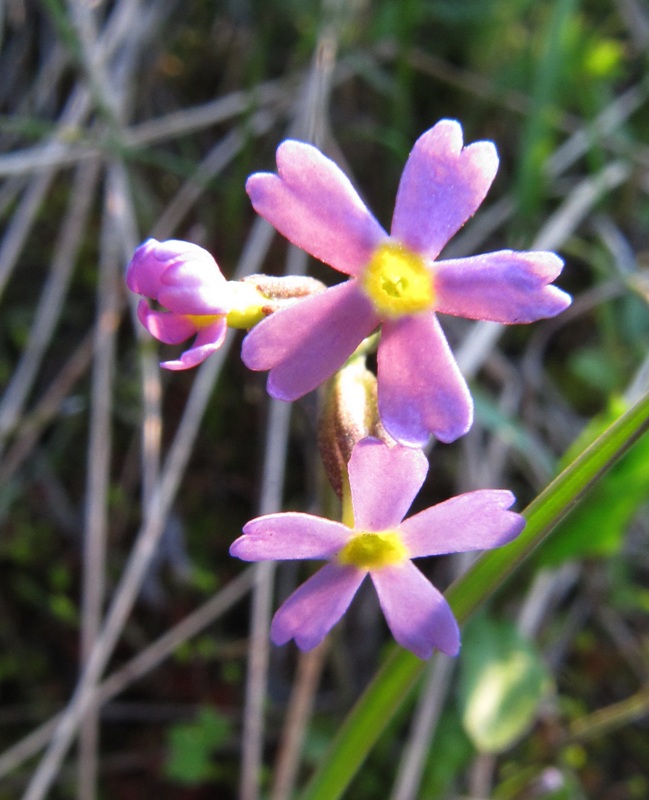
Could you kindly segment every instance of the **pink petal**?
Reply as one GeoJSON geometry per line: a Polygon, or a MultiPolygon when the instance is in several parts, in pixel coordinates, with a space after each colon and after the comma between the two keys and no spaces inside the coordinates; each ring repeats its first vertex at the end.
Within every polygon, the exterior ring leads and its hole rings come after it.
{"type": "Polygon", "coordinates": [[[214,260],[208,252],[202,251],[200,258],[190,259],[170,264],[161,276],[161,284],[157,298],[161,305],[178,313],[197,315],[210,315],[227,313],[232,306],[227,283],[214,260]]]}
{"type": "Polygon", "coordinates": [[[207,272],[215,271],[220,274],[218,267],[210,254],[199,246],[192,243],[180,240],[168,240],[161,242],[150,238],[137,248],[128,266],[126,276],[126,282],[130,290],[143,296],[158,299],[163,273],[175,263],[192,262],[203,265],[207,272]]]}
{"type": "Polygon", "coordinates": [[[423,447],[431,433],[446,444],[467,433],[472,423],[473,407],[471,396],[434,313],[425,313],[384,323],[378,351],[378,398],[381,420],[390,434],[400,443],[423,447]]]}
{"type": "Polygon", "coordinates": [[[310,144],[289,140],[282,143],[277,151],[278,175],[263,173],[254,174],[247,181],[246,188],[255,210],[294,244],[343,273],[357,275],[369,261],[376,246],[387,234],[367,209],[348,179],[336,164],[310,144]]]}
{"type": "Polygon", "coordinates": [[[176,259],[184,260],[195,259],[200,259],[206,256],[213,260],[209,252],[197,244],[183,240],[178,240],[172,239],[159,242],[154,239],[149,239],[145,244],[151,245],[155,253],[156,258],[162,262],[169,263],[176,259]]]}
{"type": "Polygon", "coordinates": [[[292,401],[314,389],[341,367],[360,343],[379,323],[371,304],[362,292],[356,281],[352,279],[337,285],[318,295],[313,295],[269,316],[252,329],[243,341],[242,360],[252,370],[271,370],[268,382],[268,392],[277,399],[292,401]]]}
{"type": "Polygon", "coordinates": [[[463,149],[462,129],[458,121],[442,120],[420,137],[415,144],[404,169],[399,187],[392,224],[391,235],[414,251],[434,260],[443,247],[458,229],[473,215],[484,199],[497,172],[498,158],[493,143],[484,141],[475,143],[463,149]]]}
{"type": "Polygon", "coordinates": [[[463,494],[427,509],[403,521],[399,527],[403,540],[412,558],[493,548],[506,544],[518,536],[525,526],[525,520],[521,515],[507,510],[515,501],[514,494],[505,490],[481,490],[463,494]]]}
{"type": "Polygon", "coordinates": [[[458,654],[460,642],[458,625],[446,600],[410,561],[406,561],[401,564],[369,572],[376,588],[380,603],[388,624],[396,641],[422,659],[429,659],[435,648],[451,656],[458,654]]]}
{"type": "Polygon", "coordinates": [[[435,264],[436,309],[441,312],[472,319],[490,320],[502,323],[528,323],[543,318],[553,317],[569,306],[571,302],[570,296],[554,286],[547,286],[561,271],[564,262],[555,254],[550,252],[528,252],[500,251],[462,259],[440,261],[435,264]]]}
{"type": "Polygon", "coordinates": [[[130,290],[145,297],[156,298],[160,284],[160,276],[165,266],[156,256],[156,248],[161,244],[154,239],[148,239],[136,249],[127,269],[126,276],[126,283],[130,290]]]}
{"type": "Polygon", "coordinates": [[[345,525],[308,514],[289,512],[267,515],[254,519],[246,524],[243,529],[244,535],[238,538],[230,547],[230,554],[246,561],[312,559],[332,559],[350,538],[351,532],[345,525]]]}
{"type": "Polygon", "coordinates": [[[150,308],[146,300],[140,300],[137,309],[137,314],[140,321],[153,337],[167,344],[178,344],[184,341],[196,333],[197,329],[195,325],[187,319],[172,312],[165,312],[155,311],[150,308]]]}
{"type": "Polygon", "coordinates": [[[179,359],[161,362],[160,366],[174,371],[189,369],[198,366],[223,345],[227,331],[227,322],[225,316],[220,316],[213,324],[200,330],[192,346],[181,355],[179,359]]]}
{"type": "Polygon", "coordinates": [[[368,438],[356,443],[348,465],[356,530],[379,531],[397,527],[405,515],[424,481],[428,470],[428,461],[421,450],[397,445],[391,447],[376,439],[368,438]]]}
{"type": "Polygon", "coordinates": [[[284,644],[293,638],[300,649],[309,650],[318,645],[333,626],[338,622],[349,606],[354,595],[367,573],[352,566],[342,566],[330,562],[312,576],[289,597],[277,611],[272,621],[270,634],[273,642],[278,645],[284,644]]]}

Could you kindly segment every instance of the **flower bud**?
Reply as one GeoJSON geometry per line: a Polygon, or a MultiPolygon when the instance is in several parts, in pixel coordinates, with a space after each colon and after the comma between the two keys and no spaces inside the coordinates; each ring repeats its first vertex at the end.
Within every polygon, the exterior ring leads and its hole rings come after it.
{"type": "Polygon", "coordinates": [[[393,445],[394,441],[385,430],[379,418],[377,399],[377,377],[366,367],[365,354],[354,355],[332,379],[319,425],[318,438],[319,447],[326,473],[333,488],[339,498],[343,498],[343,485],[347,472],[347,465],[353,449],[357,442],[370,436],[393,445]]]}
{"type": "Polygon", "coordinates": [[[178,240],[159,241],[149,238],[135,252],[126,272],[126,283],[132,291],[156,302],[164,309],[152,308],[144,298],[137,307],[138,318],[151,335],[167,344],[179,344],[195,334],[195,342],[177,360],[162,362],[161,366],[175,371],[195,367],[222,346],[227,329],[226,315],[232,306],[228,285],[215,260],[206,250],[194,244],[178,240]]]}

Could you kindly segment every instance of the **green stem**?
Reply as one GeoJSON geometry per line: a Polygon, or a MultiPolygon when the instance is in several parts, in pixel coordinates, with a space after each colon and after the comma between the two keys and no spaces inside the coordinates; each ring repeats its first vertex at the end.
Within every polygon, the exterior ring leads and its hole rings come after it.
{"type": "Polygon", "coordinates": [[[637,693],[626,699],[598,710],[574,722],[571,726],[569,735],[561,743],[562,745],[586,741],[606,735],[612,732],[646,716],[649,711],[649,686],[643,686],[637,693]]]}
{"type": "MultiPolygon", "coordinates": [[[[523,512],[527,522],[525,529],[515,541],[504,547],[485,553],[448,589],[446,596],[460,624],[491,596],[576,504],[586,490],[606,472],[649,427],[649,393],[613,423],[562,472],[523,512]]],[[[328,754],[301,795],[299,800],[336,800],[340,798],[378,739],[422,673],[425,664],[408,651],[395,646],[374,679],[351,711],[334,741],[328,754]]]]}

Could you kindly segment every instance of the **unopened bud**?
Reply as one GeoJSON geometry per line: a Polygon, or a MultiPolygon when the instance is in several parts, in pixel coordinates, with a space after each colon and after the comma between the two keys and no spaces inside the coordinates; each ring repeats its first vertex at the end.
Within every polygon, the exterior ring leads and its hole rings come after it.
{"type": "Polygon", "coordinates": [[[385,430],[379,418],[377,398],[377,384],[376,377],[366,366],[364,353],[357,353],[332,379],[319,426],[318,441],[320,452],[327,475],[332,486],[339,498],[343,497],[343,482],[347,473],[347,464],[356,443],[369,436],[380,439],[394,445],[394,441],[385,430]]]}

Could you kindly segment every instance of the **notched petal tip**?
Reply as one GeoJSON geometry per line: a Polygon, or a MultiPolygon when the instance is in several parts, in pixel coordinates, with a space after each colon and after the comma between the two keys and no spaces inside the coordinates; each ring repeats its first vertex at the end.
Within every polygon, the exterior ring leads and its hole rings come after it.
{"type": "Polygon", "coordinates": [[[278,174],[256,173],[249,177],[246,188],[255,210],[291,242],[325,263],[346,274],[355,275],[365,266],[379,241],[388,236],[366,207],[348,178],[334,162],[312,145],[294,140],[287,140],[277,148],[277,164],[278,174]]]}
{"type": "Polygon", "coordinates": [[[367,531],[379,531],[393,528],[399,525],[424,482],[428,471],[428,461],[420,449],[396,444],[391,446],[380,440],[368,437],[358,442],[353,449],[348,465],[348,470],[356,527],[367,531]]]}
{"type": "Polygon", "coordinates": [[[313,575],[292,594],[277,611],[271,624],[271,639],[275,644],[283,645],[293,638],[300,649],[308,651],[321,642],[329,631],[342,617],[367,573],[354,567],[344,567],[330,562],[313,575]]]}
{"type": "Polygon", "coordinates": [[[274,187],[277,183],[281,183],[281,178],[272,173],[266,172],[254,173],[247,178],[245,185],[245,189],[255,210],[259,211],[258,207],[272,191],[274,187]]]}
{"type": "Polygon", "coordinates": [[[448,241],[475,212],[484,199],[498,169],[498,155],[492,142],[482,141],[463,147],[462,127],[454,120],[443,120],[422,135],[414,145],[404,169],[398,190],[391,230],[393,236],[421,255],[434,260],[448,241]]]}
{"type": "Polygon", "coordinates": [[[458,654],[460,643],[459,627],[448,602],[418,569],[409,561],[397,567],[388,567],[370,573],[378,594],[380,604],[395,640],[423,660],[430,658],[435,649],[452,656],[458,654]]]}
{"type": "Polygon", "coordinates": [[[436,288],[436,308],[439,312],[471,319],[492,321],[504,324],[524,324],[555,316],[570,304],[570,296],[550,283],[561,271],[564,262],[554,253],[542,251],[521,251],[503,250],[465,258],[438,261],[435,268],[436,288]]]}
{"type": "Polygon", "coordinates": [[[564,311],[571,306],[573,299],[571,295],[554,285],[545,286],[544,293],[545,305],[543,311],[543,318],[550,318],[556,316],[564,311]]]}
{"type": "Polygon", "coordinates": [[[244,534],[236,539],[230,546],[229,551],[229,555],[245,561],[256,561],[249,548],[250,541],[248,537],[245,533],[245,526],[244,528],[244,534]]]}

